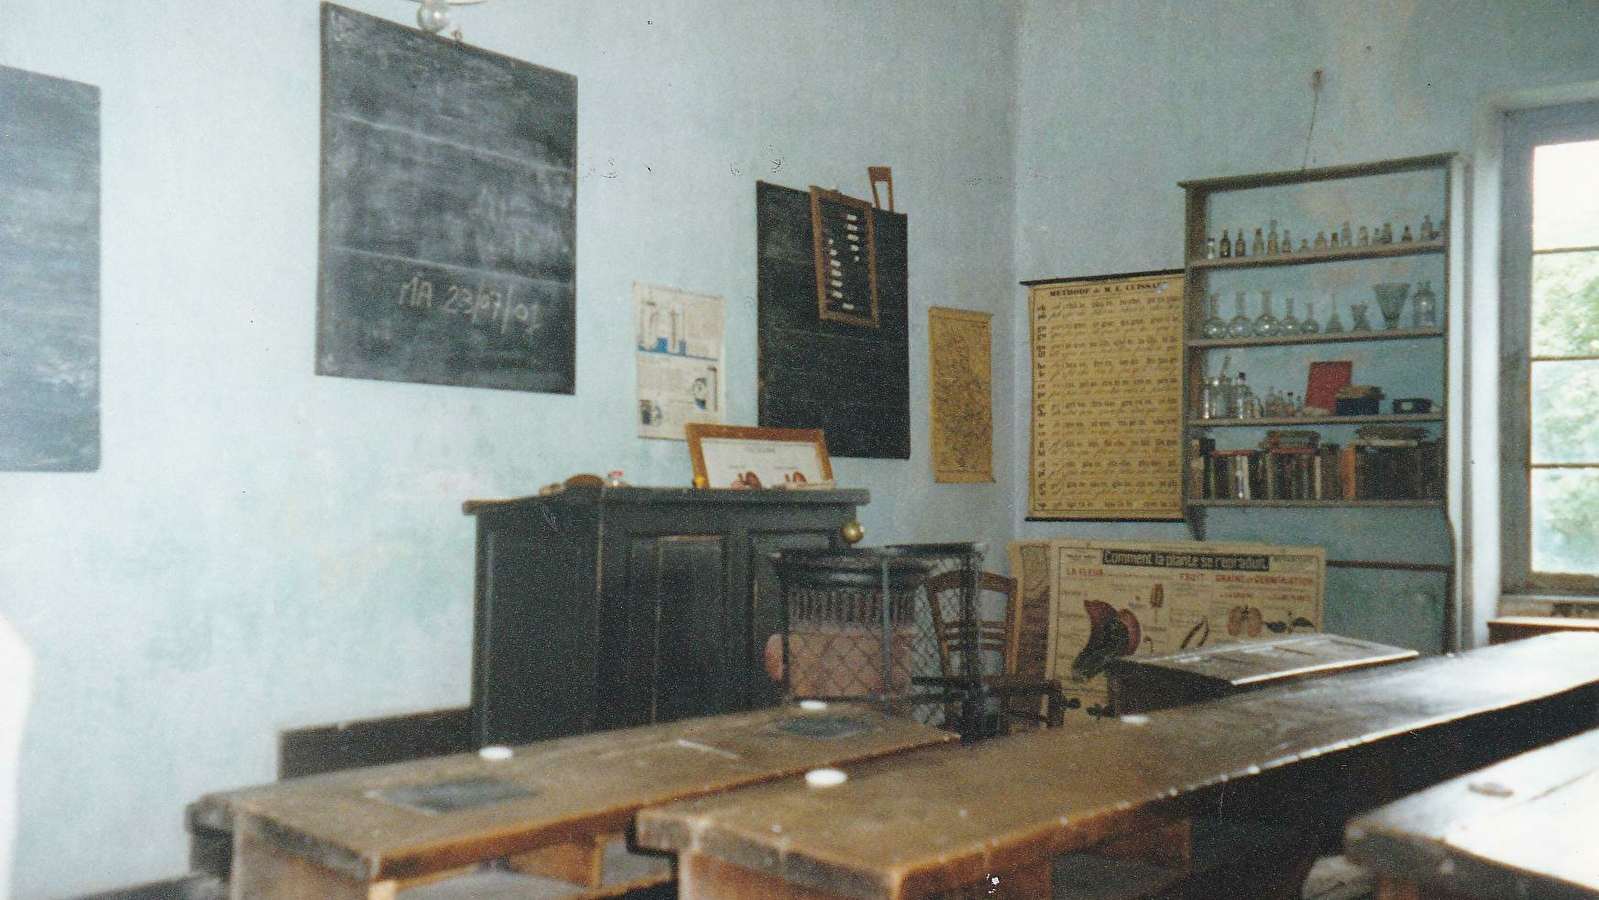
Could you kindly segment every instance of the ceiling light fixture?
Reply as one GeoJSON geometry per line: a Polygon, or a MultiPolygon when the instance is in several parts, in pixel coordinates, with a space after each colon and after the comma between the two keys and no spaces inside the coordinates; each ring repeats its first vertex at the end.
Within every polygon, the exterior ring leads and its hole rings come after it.
{"type": "Polygon", "coordinates": [[[411,0],[420,4],[417,16],[419,28],[431,34],[438,34],[451,25],[452,21],[450,7],[482,3],[486,0],[411,0]]]}

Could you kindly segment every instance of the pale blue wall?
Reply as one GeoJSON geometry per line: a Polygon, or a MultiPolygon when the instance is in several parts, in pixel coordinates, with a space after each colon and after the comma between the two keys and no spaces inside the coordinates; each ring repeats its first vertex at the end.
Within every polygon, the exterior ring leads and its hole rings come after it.
{"type": "MultiPolygon", "coordinates": [[[[103,112],[103,469],[89,475],[0,474],[0,609],[37,653],[37,688],[25,748],[16,897],[55,899],[186,871],[182,805],[203,792],[272,778],[278,729],[467,703],[472,615],[472,522],[459,513],[462,499],[518,496],[575,472],[622,468],[636,484],[686,484],[685,445],[634,438],[631,284],[636,279],[726,296],[732,421],[755,422],[754,180],[867,194],[866,165],[893,165],[899,209],[909,214],[914,458],[909,461],[837,461],[838,479],[874,494],[863,515],[870,541],[975,538],[1000,546],[1009,533],[1011,485],[933,486],[926,437],[926,309],[933,304],[1004,312],[1011,292],[1014,7],[1007,3],[498,0],[459,11],[467,40],[478,45],[579,77],[578,392],[571,397],[320,378],[313,374],[318,162],[318,5],[312,0],[158,3],[117,0],[0,1],[0,64],[99,85],[103,112]]],[[[1009,316],[997,317],[997,408],[1010,409],[1009,316]]],[[[416,6],[401,0],[359,0],[348,5],[409,24],[416,6]]],[[[1012,456],[1010,432],[1000,431],[999,459],[1012,456]]]]}
{"type": "MultiPolygon", "coordinates": [[[[1487,94],[1589,80],[1599,76],[1599,0],[1134,0],[1024,0],[1018,55],[1016,246],[1018,279],[1180,268],[1184,208],[1179,180],[1340,164],[1449,151],[1471,154],[1482,98],[1487,94]],[[1310,77],[1316,68],[1326,72],[1312,143],[1306,144],[1311,102],[1310,77]]],[[[1173,539],[1187,536],[1182,525],[1024,523],[1026,458],[1011,459],[1019,492],[1017,533],[1029,537],[1064,535],[1173,539]]],[[[1492,336],[1456,342],[1451,404],[1463,410],[1464,344],[1495,354],[1492,336]]],[[[1380,559],[1392,535],[1345,530],[1348,554],[1380,559]]],[[[1024,292],[1015,289],[1016,360],[1027,359],[1024,292]]],[[[1495,410],[1465,410],[1475,428],[1494,428],[1495,410]]],[[[1026,447],[1028,420],[1023,407],[1012,424],[1019,447],[1026,447]]],[[[1029,396],[1029,371],[1015,366],[1017,397],[1029,396]]],[[[1492,308],[1476,312],[1479,322],[1492,317],[1492,308]]]]}

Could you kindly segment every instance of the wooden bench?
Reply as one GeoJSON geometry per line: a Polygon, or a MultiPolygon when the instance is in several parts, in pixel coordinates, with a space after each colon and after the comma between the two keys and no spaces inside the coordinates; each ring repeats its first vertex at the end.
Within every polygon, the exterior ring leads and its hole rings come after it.
{"type": "Polygon", "coordinates": [[[292,780],[203,798],[190,811],[190,821],[226,832],[231,841],[230,895],[236,900],[386,900],[401,893],[416,900],[441,900],[459,896],[537,898],[609,896],[671,881],[670,858],[630,852],[625,838],[640,807],[951,741],[955,735],[856,706],[834,704],[824,709],[781,708],[561,739],[517,748],[505,760],[462,754],[292,780]]]}
{"type": "MultiPolygon", "coordinates": [[[[1599,671],[1599,635],[1562,633],[1482,650],[1300,682],[1199,705],[1110,721],[1092,730],[1032,733],[957,749],[930,749],[849,767],[846,783],[818,789],[793,779],[644,810],[636,821],[639,844],[679,853],[679,896],[685,900],[918,900],[933,897],[1049,898],[1055,857],[1092,848],[1105,857],[1138,859],[1182,872],[1191,860],[1187,823],[1200,814],[1291,823],[1310,836],[1330,826],[1340,831],[1349,814],[1521,750],[1593,726],[1599,671]]],[[[1312,839],[1263,864],[1247,892],[1231,887],[1205,892],[1212,896],[1290,896],[1316,852],[1312,839]]]]}
{"type": "Polygon", "coordinates": [[[1316,633],[1293,635],[1281,638],[1218,645],[1152,657],[1124,657],[1113,660],[1108,671],[1110,705],[1117,714],[1141,713],[1215,699],[1301,679],[1330,675],[1417,658],[1417,651],[1337,635],[1316,633]]]}
{"type": "Polygon", "coordinates": [[[1599,898],[1599,847],[1594,830],[1599,821],[1599,732],[1588,732],[1428,789],[1350,822],[1345,840],[1350,856],[1379,876],[1379,898],[1386,900],[1443,900],[1449,898],[1528,900],[1599,898]]]}
{"type": "Polygon", "coordinates": [[[1540,616],[1508,616],[1489,620],[1487,627],[1489,644],[1498,644],[1561,631],[1580,631],[1599,632],[1599,619],[1568,617],[1540,616]]]}

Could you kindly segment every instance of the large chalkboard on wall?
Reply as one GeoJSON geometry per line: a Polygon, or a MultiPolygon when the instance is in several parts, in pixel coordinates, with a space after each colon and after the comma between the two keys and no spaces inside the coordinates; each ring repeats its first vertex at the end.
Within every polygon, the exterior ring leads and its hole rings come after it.
{"type": "Polygon", "coordinates": [[[818,303],[816,245],[810,193],[760,182],[756,186],[758,285],[759,423],[764,427],[824,429],[830,456],[908,459],[910,454],[907,285],[907,221],[904,215],[877,209],[870,210],[876,260],[877,324],[822,319],[818,303]]]}
{"type": "Polygon", "coordinates": [[[99,229],[100,203],[99,90],[92,86],[0,67],[0,471],[91,471],[99,468],[99,229]]]}
{"type": "Polygon", "coordinates": [[[321,222],[317,372],[326,375],[560,393],[574,393],[576,78],[324,3],[321,222]]]}

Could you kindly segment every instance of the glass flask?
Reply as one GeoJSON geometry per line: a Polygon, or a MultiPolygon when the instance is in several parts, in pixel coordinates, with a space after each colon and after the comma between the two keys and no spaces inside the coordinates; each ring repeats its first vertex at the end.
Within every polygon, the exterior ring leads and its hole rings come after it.
{"type": "Polygon", "coordinates": [[[1236,295],[1236,314],[1227,324],[1227,336],[1231,338],[1241,338],[1251,336],[1252,332],[1252,321],[1247,315],[1245,308],[1245,293],[1240,291],[1236,295]]]}
{"type": "Polygon", "coordinates": [[[1228,325],[1219,315],[1219,298],[1213,293],[1208,295],[1206,311],[1207,315],[1202,325],[1202,337],[1213,339],[1226,337],[1228,333],[1228,325]]]}
{"type": "Polygon", "coordinates": [[[1313,299],[1307,302],[1307,315],[1305,319],[1301,321],[1299,329],[1301,334],[1306,335],[1314,335],[1320,333],[1321,329],[1321,324],[1317,319],[1315,315],[1315,308],[1316,304],[1313,299]]]}
{"type": "Polygon", "coordinates": [[[1286,309],[1285,316],[1278,322],[1277,334],[1284,336],[1296,336],[1302,333],[1302,325],[1295,313],[1295,302],[1294,298],[1287,298],[1286,303],[1286,309]]]}
{"type": "Polygon", "coordinates": [[[1270,291],[1262,291],[1261,314],[1254,320],[1252,332],[1255,337],[1272,337],[1279,335],[1279,322],[1273,314],[1270,291]]]}

